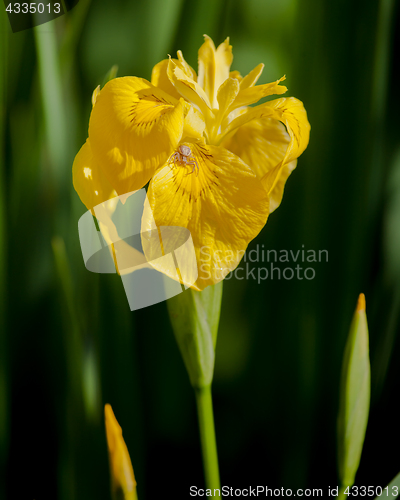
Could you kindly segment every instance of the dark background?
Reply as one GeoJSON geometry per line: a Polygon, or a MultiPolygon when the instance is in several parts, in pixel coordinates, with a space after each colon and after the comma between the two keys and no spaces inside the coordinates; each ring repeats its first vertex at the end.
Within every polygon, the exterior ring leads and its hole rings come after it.
{"type": "Polygon", "coordinates": [[[245,74],[260,62],[266,63],[262,83],[287,75],[288,93],[304,101],[312,128],[310,144],[287,184],[282,204],[250,247],[263,243],[266,249],[327,249],[330,261],[313,265],[316,275],[314,280],[230,280],[225,282],[213,390],[222,484],[237,487],[264,485],[281,488],[325,488],[337,485],[336,454],[336,421],[341,360],[351,318],[360,291],[366,294],[370,333],[372,377],[371,414],[356,484],[385,486],[400,470],[400,430],[397,406],[399,398],[400,218],[400,192],[399,75],[395,73],[396,50],[399,46],[399,4],[392,0],[369,1],[287,0],[113,0],[82,0],[70,13],[35,29],[13,34],[4,11],[0,17],[0,281],[0,499],[110,499],[103,407],[110,402],[122,427],[137,479],[139,499],[189,498],[189,485],[204,485],[194,397],[170,327],[165,302],[132,314],[118,275],[95,275],[85,269],[79,245],[77,221],[86,210],[73,189],[71,175],[73,158],[86,139],[92,92],[114,63],[119,66],[119,74],[150,78],[152,66],[180,48],[194,69],[204,32],[218,44],[230,35],[234,56],[233,68],[245,74]]]}

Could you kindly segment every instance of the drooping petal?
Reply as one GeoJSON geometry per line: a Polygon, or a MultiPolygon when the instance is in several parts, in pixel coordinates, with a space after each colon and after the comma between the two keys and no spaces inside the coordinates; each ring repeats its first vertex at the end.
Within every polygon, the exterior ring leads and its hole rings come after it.
{"type": "Polygon", "coordinates": [[[177,146],[182,136],[184,117],[188,109],[183,99],[178,100],[143,79],[132,77],[115,78],[107,83],[98,96],[90,118],[89,133],[93,156],[114,189],[121,194],[142,188],[149,180],[157,168],[163,164],[177,146]]]}
{"type": "Polygon", "coordinates": [[[94,161],[91,146],[88,138],[85,143],[75,157],[72,170],[74,187],[85,206],[90,210],[97,205],[117,196],[117,194],[114,190],[101,170],[98,166],[97,162],[94,161]]]}
{"type": "Polygon", "coordinates": [[[282,160],[281,164],[275,167],[264,175],[262,182],[268,193],[272,192],[279,180],[281,172],[283,171],[284,166],[295,160],[301,155],[308,145],[310,133],[310,124],[307,118],[307,114],[302,102],[295,98],[291,97],[278,99],[267,103],[270,108],[274,109],[278,119],[285,125],[290,137],[290,141],[285,156],[282,160]]]}
{"type": "Polygon", "coordinates": [[[232,51],[232,47],[229,43],[229,37],[216,49],[212,39],[206,35],[204,35],[205,40],[198,53],[198,83],[204,90],[208,97],[213,108],[217,108],[217,91],[224,81],[229,77],[229,73],[233,58],[232,51]]]}
{"type": "Polygon", "coordinates": [[[302,102],[292,97],[288,98],[282,98],[248,109],[229,122],[220,137],[226,140],[233,135],[234,131],[254,120],[269,118],[283,122],[290,137],[290,141],[284,156],[280,163],[263,175],[262,182],[270,196],[279,178],[284,166],[289,163],[298,158],[307,146],[309,141],[310,127],[304,107],[302,102]]]}
{"type": "MultiPolygon", "coordinates": [[[[284,158],[290,142],[290,137],[285,127],[280,121],[269,118],[255,119],[239,128],[233,136],[221,144],[226,148],[241,158],[245,163],[249,165],[260,179],[281,162],[284,158]]],[[[296,159],[285,166],[280,175],[278,183],[270,194],[270,212],[274,211],[280,204],[283,194],[285,183],[290,174],[296,166],[296,159]]]]}
{"type": "MultiPolygon", "coordinates": [[[[156,173],[151,182],[147,194],[149,202],[142,219],[142,234],[149,235],[153,228],[153,217],[157,226],[177,226],[189,229],[193,240],[197,260],[198,278],[193,288],[202,290],[207,286],[219,282],[231,271],[236,268],[246,249],[248,244],[260,231],[265,224],[269,213],[269,202],[267,194],[254,172],[239,158],[224,148],[197,143],[184,143],[191,149],[192,157],[188,159],[189,165],[177,161],[174,165],[166,165],[156,173]]],[[[144,251],[149,260],[149,242],[142,242],[144,251]]]]}
{"type": "Polygon", "coordinates": [[[296,167],[297,163],[297,159],[285,164],[280,170],[279,176],[275,184],[269,193],[270,201],[270,213],[271,213],[278,208],[282,200],[287,179],[296,167]]]}

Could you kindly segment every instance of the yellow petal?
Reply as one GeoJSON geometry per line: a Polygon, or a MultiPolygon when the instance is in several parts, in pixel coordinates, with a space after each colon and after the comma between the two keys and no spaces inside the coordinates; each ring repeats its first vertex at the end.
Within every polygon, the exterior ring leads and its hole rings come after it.
{"type": "Polygon", "coordinates": [[[297,164],[297,159],[283,165],[278,178],[274,186],[270,191],[269,195],[270,199],[270,213],[277,209],[281,203],[283,197],[285,185],[288,178],[295,168],[297,164]]]}
{"type": "Polygon", "coordinates": [[[272,118],[278,120],[284,124],[290,137],[290,140],[284,157],[280,163],[265,174],[262,179],[262,183],[270,196],[276,184],[285,165],[298,158],[307,146],[309,141],[310,127],[304,107],[302,102],[295,98],[291,97],[278,99],[246,110],[231,121],[226,127],[221,135],[220,142],[226,141],[236,130],[255,119],[268,118],[272,118]]]}
{"type": "Polygon", "coordinates": [[[245,79],[241,82],[240,91],[237,96],[234,102],[230,107],[228,112],[242,106],[247,106],[257,102],[264,97],[276,94],[284,94],[287,90],[287,88],[278,84],[286,78],[284,76],[275,82],[270,83],[262,85],[254,86],[248,86],[251,82],[250,80],[246,82],[244,86],[242,85],[245,79]]]}
{"type": "Polygon", "coordinates": [[[117,194],[112,187],[105,176],[100,169],[98,165],[94,160],[89,139],[88,139],[75,157],[72,170],[74,187],[85,206],[90,210],[97,205],[117,196],[117,194]]]}
{"type": "Polygon", "coordinates": [[[240,83],[243,79],[239,71],[235,70],[234,71],[230,71],[229,76],[230,78],[234,78],[238,80],[239,80],[240,83]]]}
{"type": "Polygon", "coordinates": [[[233,60],[232,47],[229,43],[229,36],[224,42],[219,45],[216,51],[215,55],[216,65],[215,84],[215,88],[217,91],[224,81],[229,77],[230,69],[233,60]]]}
{"type": "MultiPolygon", "coordinates": [[[[290,137],[284,125],[277,120],[269,118],[255,119],[239,128],[231,138],[223,142],[222,146],[228,149],[242,159],[245,163],[249,165],[260,179],[268,172],[280,163],[284,158],[290,142],[290,137]]],[[[274,211],[279,205],[281,201],[286,180],[297,164],[295,160],[286,165],[280,175],[279,180],[274,189],[270,194],[270,212],[274,211]]]]}
{"type": "MultiPolygon", "coordinates": [[[[106,242],[117,273],[122,276],[138,270],[152,267],[148,263],[143,253],[133,247],[123,239],[121,239],[116,226],[111,217],[115,207],[110,206],[110,202],[95,206],[92,212],[98,220],[100,230],[103,237],[106,242]]],[[[119,200],[119,198],[114,198],[114,200],[119,200]]]]}
{"type": "Polygon", "coordinates": [[[218,115],[223,117],[229,108],[235,100],[240,90],[240,85],[238,80],[233,78],[227,78],[224,82],[218,89],[217,98],[219,109],[218,115]]]}
{"type": "Polygon", "coordinates": [[[181,162],[175,162],[175,165],[166,165],[156,173],[151,182],[147,193],[149,202],[142,219],[142,234],[146,234],[153,229],[153,216],[156,226],[176,226],[186,228],[190,231],[195,249],[198,271],[198,278],[193,288],[201,290],[207,286],[219,282],[238,265],[250,241],[255,238],[265,224],[269,213],[269,203],[267,194],[254,172],[239,158],[224,148],[197,143],[184,143],[191,148],[192,155],[191,165],[185,165],[181,162]]]}
{"type": "Polygon", "coordinates": [[[181,97],[168,77],[167,72],[169,62],[168,58],[160,62],[153,67],[151,78],[151,83],[155,86],[161,89],[165,92],[179,100],[180,96],[181,97]]]}
{"type": "Polygon", "coordinates": [[[108,403],[105,407],[105,417],[106,433],[109,457],[110,470],[113,494],[117,496],[122,494],[124,500],[137,500],[136,487],[136,482],[128,450],[122,435],[122,430],[116,419],[111,407],[108,403]]]}
{"type": "Polygon", "coordinates": [[[240,84],[241,90],[244,90],[255,85],[261,75],[264,68],[264,64],[260,63],[259,65],[255,67],[252,71],[241,80],[240,84]]]}
{"type": "Polygon", "coordinates": [[[197,82],[185,73],[185,71],[172,59],[170,58],[167,72],[169,78],[181,96],[197,106],[202,111],[205,116],[210,112],[211,106],[210,102],[205,92],[197,82]]]}
{"type": "Polygon", "coordinates": [[[95,89],[92,94],[92,108],[95,105],[97,98],[100,92],[100,85],[98,85],[95,89]]]}
{"type": "MultiPolygon", "coordinates": [[[[177,99],[179,99],[181,96],[175,88],[175,87],[171,82],[167,74],[169,59],[165,59],[155,65],[152,71],[151,83],[177,99]]],[[[195,81],[197,81],[197,76],[195,71],[191,67],[185,60],[183,56],[181,51],[178,51],[178,59],[173,59],[174,63],[183,71],[186,76],[195,81]]]]}
{"type": "Polygon", "coordinates": [[[149,180],[157,168],[163,164],[177,146],[182,136],[184,116],[186,108],[183,100],[178,101],[146,80],[133,77],[124,77],[111,80],[104,87],[98,96],[90,118],[89,129],[89,136],[94,157],[110,183],[118,193],[122,194],[142,188],[149,180]]]}
{"type": "Polygon", "coordinates": [[[186,61],[183,56],[182,51],[178,50],[177,53],[178,57],[178,61],[176,61],[177,64],[182,70],[185,74],[187,76],[191,79],[197,82],[197,75],[195,71],[186,61]]]}
{"type": "Polygon", "coordinates": [[[203,137],[203,133],[205,129],[205,122],[203,117],[201,113],[191,105],[188,112],[185,117],[184,124],[184,129],[182,139],[185,140],[185,137],[192,138],[199,138],[199,139],[203,137]]]}
{"type": "Polygon", "coordinates": [[[280,175],[285,165],[295,160],[301,155],[308,145],[310,133],[310,125],[307,118],[307,114],[302,102],[295,98],[283,98],[272,101],[266,104],[274,110],[276,117],[285,125],[290,137],[290,141],[285,155],[280,164],[275,167],[264,175],[262,182],[268,193],[272,192],[279,180],[280,175]]]}
{"type": "Polygon", "coordinates": [[[206,35],[204,35],[205,41],[199,50],[198,55],[199,64],[198,77],[198,81],[200,85],[204,90],[207,95],[212,107],[217,108],[217,91],[222,84],[229,76],[229,70],[233,60],[232,47],[229,43],[229,37],[216,49],[212,39],[206,35]]]}

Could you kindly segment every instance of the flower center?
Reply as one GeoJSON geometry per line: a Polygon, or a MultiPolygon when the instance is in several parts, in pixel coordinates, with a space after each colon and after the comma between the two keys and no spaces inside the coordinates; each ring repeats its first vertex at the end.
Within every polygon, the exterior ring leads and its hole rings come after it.
{"type": "Polygon", "coordinates": [[[176,186],[175,193],[184,197],[188,197],[190,202],[195,202],[200,198],[205,195],[207,191],[211,190],[218,185],[218,177],[212,161],[212,157],[207,150],[200,145],[191,144],[191,146],[185,145],[181,145],[178,149],[169,159],[166,166],[169,167],[168,177],[172,176],[173,182],[176,186]],[[185,153],[190,151],[190,155],[182,155],[182,149],[185,153]],[[192,177],[192,173],[197,174],[192,177]],[[175,167],[186,167],[184,168],[177,168],[175,167]]]}

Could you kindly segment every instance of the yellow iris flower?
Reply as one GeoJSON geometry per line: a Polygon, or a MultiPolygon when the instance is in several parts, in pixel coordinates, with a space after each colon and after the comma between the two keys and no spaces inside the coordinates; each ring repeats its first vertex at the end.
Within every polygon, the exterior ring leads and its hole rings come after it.
{"type": "Polygon", "coordinates": [[[107,83],[101,91],[95,91],[89,126],[89,138],[76,157],[73,168],[75,189],[88,209],[112,197],[141,189],[150,181],[142,221],[142,234],[150,234],[154,226],[177,226],[187,228],[191,233],[197,258],[198,278],[192,288],[199,290],[220,281],[237,266],[251,240],[255,238],[266,223],[269,214],[278,207],[281,201],[286,180],[295,167],[297,158],[308,146],[310,127],[303,104],[295,98],[280,98],[255,106],[250,106],[266,96],[286,93],[286,87],[280,84],[284,77],[270,84],[256,85],[263,69],[262,63],[243,78],[237,71],[230,71],[233,56],[229,38],[216,48],[210,37],[206,36],[199,52],[198,75],[188,64],[179,50],[177,59],[170,58],[162,61],[153,68],[151,82],[137,77],[116,78],[107,83]]]}

